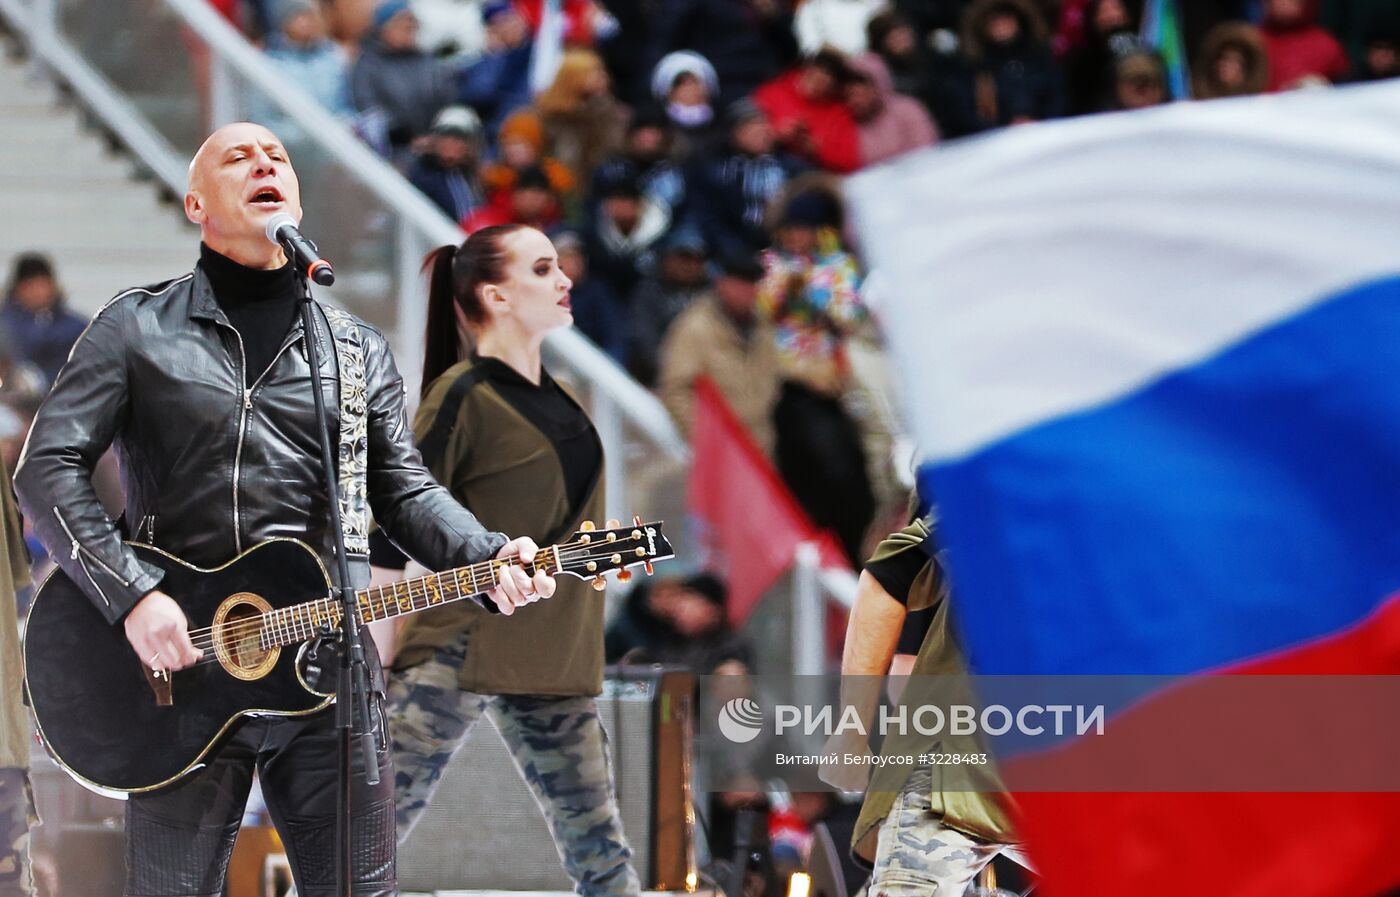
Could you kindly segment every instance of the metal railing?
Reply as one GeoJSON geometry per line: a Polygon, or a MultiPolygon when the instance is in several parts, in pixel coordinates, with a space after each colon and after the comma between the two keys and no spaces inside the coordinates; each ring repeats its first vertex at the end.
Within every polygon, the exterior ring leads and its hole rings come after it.
{"type": "Polygon", "coordinates": [[[792,620],[791,635],[792,669],[796,675],[815,675],[827,672],[827,607],[832,604],[849,611],[855,603],[857,578],[849,569],[822,566],[819,547],[813,542],[804,542],[797,547],[791,579],[792,620]]]}

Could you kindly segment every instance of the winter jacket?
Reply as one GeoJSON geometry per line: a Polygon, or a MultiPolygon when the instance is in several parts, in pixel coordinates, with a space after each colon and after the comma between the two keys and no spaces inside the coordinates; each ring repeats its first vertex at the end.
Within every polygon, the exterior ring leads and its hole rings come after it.
{"type": "Polygon", "coordinates": [[[1309,20],[1295,25],[1284,27],[1266,21],[1260,28],[1269,62],[1269,90],[1274,91],[1289,88],[1302,78],[1310,76],[1321,76],[1334,83],[1345,79],[1350,69],[1349,61],[1340,43],[1327,31],[1309,20]]]}
{"type": "Polygon", "coordinates": [[[1269,82],[1269,63],[1262,36],[1256,27],[1243,22],[1226,22],[1217,26],[1207,34],[1192,71],[1194,97],[1199,100],[1264,93],[1269,82]],[[1239,50],[1244,60],[1245,78],[1238,86],[1228,86],[1219,81],[1216,71],[1216,62],[1227,49],[1239,50]]]}
{"type": "Polygon", "coordinates": [[[1400,5],[1393,0],[1322,0],[1319,17],[1320,24],[1339,40],[1347,51],[1354,70],[1363,70],[1366,47],[1372,39],[1386,37],[1393,40],[1400,37],[1400,5]]]}
{"type": "Polygon", "coordinates": [[[367,40],[351,72],[351,94],[355,107],[362,112],[373,111],[384,117],[390,143],[394,146],[405,146],[415,137],[428,132],[437,112],[456,99],[456,83],[450,66],[420,51],[393,52],[375,39],[367,40]]]}
{"type": "Polygon", "coordinates": [[[494,135],[507,116],[531,103],[529,76],[533,42],[527,41],[520,46],[504,51],[486,54],[466,68],[459,75],[458,100],[475,108],[485,123],[485,133],[494,135]]]}
{"type": "Polygon", "coordinates": [[[349,62],[344,50],[332,40],[325,40],[310,46],[299,46],[291,44],[278,35],[270,38],[264,53],[292,80],[317,99],[334,115],[345,117],[353,116],[354,112],[349,90],[349,62]]]}
{"type": "Polygon", "coordinates": [[[710,632],[698,635],[679,631],[673,624],[653,613],[648,606],[649,597],[655,581],[647,580],[630,590],[622,608],[609,625],[605,638],[605,653],[609,663],[619,662],[628,652],[639,651],[644,658],[641,662],[683,666],[701,675],[710,675],[725,662],[736,661],[747,666],[753,663],[753,651],[744,638],[733,631],[726,619],[710,632]]]}
{"type": "Polygon", "coordinates": [[[966,134],[1023,121],[1037,121],[1060,116],[1065,111],[1062,78],[1046,41],[1047,29],[1039,11],[1030,0],[974,0],[964,15],[963,40],[963,70],[960,80],[960,114],[956,123],[943,122],[949,132],[966,134]],[[1022,25],[1019,39],[1010,45],[998,46],[984,44],[983,33],[987,19],[1002,5],[1013,6],[1022,25]]]}
{"type": "Polygon", "coordinates": [[[865,54],[849,61],[850,66],[871,82],[880,96],[881,109],[871,120],[857,123],[862,167],[872,165],[910,150],[936,143],[939,138],[937,129],[924,106],[916,100],[895,92],[889,71],[882,59],[874,54],[865,54]]]}
{"type": "Polygon", "coordinates": [[[1114,93],[1116,61],[1120,56],[1140,46],[1136,25],[1131,16],[1133,5],[1129,3],[1130,21],[1120,30],[1108,33],[1098,32],[1093,21],[1103,0],[1092,0],[1083,11],[1084,41],[1068,53],[1064,60],[1065,81],[1068,113],[1076,115],[1097,112],[1111,107],[1114,93]]]}
{"type": "MultiPolygon", "coordinates": [[[[797,58],[798,48],[793,34],[791,14],[785,12],[768,18],[755,10],[752,0],[668,0],[657,5],[648,46],[652,54],[647,67],[649,72],[662,57],[673,50],[691,49],[708,59],[718,74],[721,92],[715,107],[722,110],[735,100],[749,95],[761,84],[778,75],[797,58]]],[[[789,5],[779,0],[780,8],[789,5]]]]}
{"type": "Polygon", "coordinates": [[[732,151],[715,158],[700,160],[695,168],[691,191],[693,215],[708,243],[720,254],[745,251],[755,252],[768,245],[768,235],[764,225],[764,216],[769,205],[781,192],[790,179],[802,169],[801,164],[788,157],[771,154],[757,156],[732,151]]]}
{"type": "Polygon", "coordinates": [[[613,222],[600,212],[585,239],[590,269],[594,276],[604,281],[620,296],[629,296],[639,281],[654,268],[654,246],[669,229],[670,221],[669,209],[643,198],[640,219],[630,234],[622,234],[613,222]]]}
{"type": "Polygon", "coordinates": [[[625,156],[616,156],[605,161],[595,170],[592,185],[588,194],[588,215],[595,215],[601,200],[599,185],[627,176],[635,176],[644,196],[651,201],[668,209],[673,227],[684,217],[688,196],[687,182],[685,172],[679,165],[667,158],[646,162],[625,156]]]}
{"type": "Polygon", "coordinates": [[[576,281],[570,291],[571,303],[576,329],[617,362],[623,365],[626,357],[627,317],[625,304],[606,282],[592,276],[591,272],[582,279],[576,281]]]}
{"type": "Polygon", "coordinates": [[[846,388],[850,369],[845,356],[845,341],[868,316],[859,294],[861,278],[854,257],[842,248],[834,231],[822,232],[817,250],[810,256],[799,256],[773,249],[762,254],[765,275],[759,285],[757,301],[760,314],[774,325],[783,376],[827,397],[839,396],[846,388]]]}
{"type": "Polygon", "coordinates": [[[549,155],[559,160],[576,174],[580,180],[586,182],[596,167],[607,157],[620,149],[629,113],[617,100],[607,95],[599,95],[590,99],[572,112],[545,112],[541,116],[544,127],[549,155]]]}
{"type": "Polygon", "coordinates": [[[799,90],[800,70],[794,69],[761,86],[753,95],[753,100],[766,114],[775,132],[781,136],[800,130],[811,136],[811,151],[798,150],[790,141],[787,148],[807,157],[809,161],[828,171],[843,174],[856,170],[860,164],[859,146],[855,123],[844,103],[838,99],[815,101],[803,96],[799,90]]]}
{"type": "Polygon", "coordinates": [[[659,396],[683,433],[690,433],[695,383],[702,376],[709,376],[761,449],[771,458],[775,447],[773,413],[779,394],[780,380],[776,338],[770,326],[757,320],[745,331],[726,314],[714,296],[706,294],[694,302],[672,324],[660,349],[659,396]]]}
{"type": "Polygon", "coordinates": [[[418,157],[408,174],[408,180],[454,220],[459,222],[468,218],[485,204],[483,191],[474,172],[466,172],[458,168],[444,168],[435,156],[430,153],[418,157]]]}
{"type": "Polygon", "coordinates": [[[0,309],[0,327],[8,333],[11,350],[17,358],[32,364],[40,370],[48,383],[52,383],[68,357],[70,351],[86,326],[86,321],[67,309],[62,299],[50,310],[36,313],[25,309],[13,296],[0,309]]]}
{"type": "Polygon", "coordinates": [[[658,277],[649,277],[642,280],[631,294],[627,304],[628,312],[627,367],[636,379],[646,385],[651,386],[656,382],[661,343],[672,323],[709,288],[707,283],[689,285],[669,283],[658,277]]]}

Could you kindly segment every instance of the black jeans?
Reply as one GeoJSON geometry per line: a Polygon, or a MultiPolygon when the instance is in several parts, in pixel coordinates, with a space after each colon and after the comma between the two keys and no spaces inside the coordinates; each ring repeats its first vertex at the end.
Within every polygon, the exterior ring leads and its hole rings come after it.
{"type": "MultiPolygon", "coordinates": [[[[336,893],[336,822],[339,744],[333,708],[305,718],[247,720],[204,768],[171,788],[153,794],[131,796],[126,807],[127,857],[126,897],[218,897],[223,893],[226,871],[256,768],[269,811],[283,842],[300,897],[333,897],[336,893]]],[[[394,897],[397,893],[395,865],[395,826],[392,767],[388,750],[379,752],[380,783],[371,787],[364,782],[362,752],[353,744],[352,841],[353,894],[357,897],[394,897]]],[[[376,701],[372,706],[382,729],[382,706],[376,701]]]]}

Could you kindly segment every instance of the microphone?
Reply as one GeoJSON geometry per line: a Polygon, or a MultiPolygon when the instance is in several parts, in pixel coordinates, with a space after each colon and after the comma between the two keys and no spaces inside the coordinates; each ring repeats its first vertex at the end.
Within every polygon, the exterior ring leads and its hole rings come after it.
{"type": "Polygon", "coordinates": [[[289,214],[279,213],[268,220],[265,229],[265,234],[271,242],[281,245],[290,256],[295,264],[304,267],[307,277],[318,285],[329,286],[335,282],[335,275],[331,264],[322,258],[315,244],[301,233],[295,219],[289,214]]]}

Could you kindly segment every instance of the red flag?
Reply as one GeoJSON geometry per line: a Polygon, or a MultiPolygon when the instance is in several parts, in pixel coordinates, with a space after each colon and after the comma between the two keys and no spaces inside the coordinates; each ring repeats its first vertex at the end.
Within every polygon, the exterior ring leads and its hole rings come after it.
{"type": "Polygon", "coordinates": [[[763,595],[793,563],[795,549],[801,542],[818,541],[824,565],[846,564],[834,537],[816,529],[713,383],[705,376],[696,381],[692,438],[694,461],[688,485],[687,505],[701,523],[718,572],[726,579],[729,589],[729,616],[735,627],[743,623],[763,595]]]}

